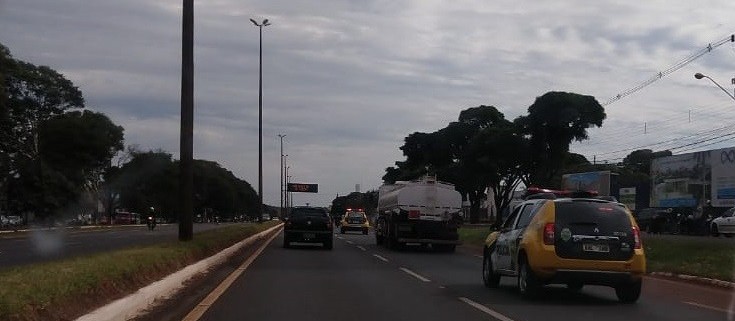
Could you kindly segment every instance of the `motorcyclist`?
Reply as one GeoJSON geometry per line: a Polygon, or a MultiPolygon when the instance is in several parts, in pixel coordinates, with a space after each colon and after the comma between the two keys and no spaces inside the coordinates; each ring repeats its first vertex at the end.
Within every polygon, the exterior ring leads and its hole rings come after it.
{"type": "Polygon", "coordinates": [[[150,207],[150,212],[148,217],[147,218],[147,226],[149,230],[153,230],[154,229],[156,225],[155,216],[154,217],[155,212],[153,207],[150,207]]]}

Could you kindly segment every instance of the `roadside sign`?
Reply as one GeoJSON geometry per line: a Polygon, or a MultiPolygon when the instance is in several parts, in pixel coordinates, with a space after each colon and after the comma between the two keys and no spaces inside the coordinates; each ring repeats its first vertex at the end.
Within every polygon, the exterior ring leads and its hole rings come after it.
{"type": "Polygon", "coordinates": [[[288,183],[287,190],[289,192],[297,192],[314,193],[318,193],[318,184],[295,183],[288,183]]]}

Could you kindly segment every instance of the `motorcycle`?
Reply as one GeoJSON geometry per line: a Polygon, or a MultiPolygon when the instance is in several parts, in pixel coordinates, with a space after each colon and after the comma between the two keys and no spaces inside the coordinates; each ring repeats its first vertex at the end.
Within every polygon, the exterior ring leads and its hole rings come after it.
{"type": "Polygon", "coordinates": [[[156,223],[152,216],[149,216],[147,220],[147,226],[149,230],[153,230],[155,228],[156,224],[156,223]]]}

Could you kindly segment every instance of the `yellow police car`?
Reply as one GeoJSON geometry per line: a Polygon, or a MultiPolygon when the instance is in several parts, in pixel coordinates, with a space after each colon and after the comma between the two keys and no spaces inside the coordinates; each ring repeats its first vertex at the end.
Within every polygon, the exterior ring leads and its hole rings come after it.
{"type": "Polygon", "coordinates": [[[364,235],[368,234],[368,232],[370,225],[367,217],[364,211],[357,209],[348,209],[342,219],[340,223],[340,232],[344,234],[348,231],[361,231],[364,235]]]}
{"type": "Polygon", "coordinates": [[[514,208],[499,230],[492,232],[485,240],[482,273],[484,284],[489,287],[497,287],[502,276],[515,278],[522,297],[531,298],[538,296],[542,287],[547,284],[565,284],[569,289],[579,290],[585,285],[600,285],[614,287],[619,301],[626,303],[637,302],[641,292],[642,278],[646,271],[646,261],[638,226],[628,208],[617,202],[588,197],[583,198],[561,197],[548,193],[535,199],[526,200],[514,208]]]}

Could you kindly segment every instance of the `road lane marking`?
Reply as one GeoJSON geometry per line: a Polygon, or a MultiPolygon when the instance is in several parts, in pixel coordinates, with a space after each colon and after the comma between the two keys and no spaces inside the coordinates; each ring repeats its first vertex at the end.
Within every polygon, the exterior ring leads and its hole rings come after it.
{"type": "Polygon", "coordinates": [[[726,309],[723,309],[715,307],[697,303],[695,302],[683,301],[683,303],[694,306],[706,309],[708,309],[720,312],[726,313],[730,312],[726,309]]]}
{"type": "Polygon", "coordinates": [[[401,267],[400,270],[424,282],[430,282],[432,281],[404,267],[401,267]]]}
{"type": "Polygon", "coordinates": [[[181,320],[184,321],[194,321],[199,320],[214,302],[233,284],[236,279],[240,277],[249,266],[272,241],[276,237],[282,233],[279,232],[275,233],[268,239],[239,267],[234,271],[223,281],[202,301],[181,320]]]}
{"type": "Polygon", "coordinates": [[[356,247],[363,251],[366,251],[366,248],[362,246],[357,245],[359,246],[356,247]]]}
{"type": "Polygon", "coordinates": [[[351,245],[355,243],[354,242],[349,240],[347,240],[346,243],[351,244],[351,245]]]}
{"type": "Polygon", "coordinates": [[[377,254],[373,254],[373,256],[385,262],[389,262],[389,260],[388,259],[377,254]]]}
{"type": "Polygon", "coordinates": [[[481,255],[472,255],[475,257],[482,259],[483,259],[485,258],[481,255]]]}
{"type": "Polygon", "coordinates": [[[464,297],[459,297],[458,299],[463,302],[489,315],[500,321],[513,321],[513,319],[511,319],[498,312],[495,311],[481,304],[464,297]]]}
{"type": "Polygon", "coordinates": [[[446,287],[441,285],[437,287],[440,289],[445,289],[446,287]]]}
{"type": "Polygon", "coordinates": [[[337,236],[338,239],[343,240],[344,238],[340,236],[337,236]]]}

